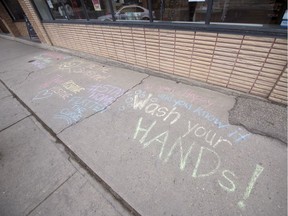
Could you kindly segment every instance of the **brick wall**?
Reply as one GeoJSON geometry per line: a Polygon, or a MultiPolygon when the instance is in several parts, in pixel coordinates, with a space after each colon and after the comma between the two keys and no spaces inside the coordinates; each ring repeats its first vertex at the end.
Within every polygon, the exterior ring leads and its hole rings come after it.
{"type": "Polygon", "coordinates": [[[24,22],[15,22],[15,24],[21,36],[25,37],[29,36],[28,29],[27,31],[26,23],[24,22]]]}
{"type": "Polygon", "coordinates": [[[93,25],[59,24],[43,24],[52,42],[56,46],[84,52],[155,70],[160,72],[172,74],[215,85],[237,90],[266,98],[282,103],[287,104],[287,89],[286,85],[287,81],[287,40],[285,39],[216,33],[170,30],[143,28],[115,27],[93,25]]]}
{"type": "Polygon", "coordinates": [[[269,99],[275,101],[282,103],[287,104],[287,65],[284,71],[283,69],[283,72],[277,81],[277,82],[274,87],[269,96],[269,99]]]}

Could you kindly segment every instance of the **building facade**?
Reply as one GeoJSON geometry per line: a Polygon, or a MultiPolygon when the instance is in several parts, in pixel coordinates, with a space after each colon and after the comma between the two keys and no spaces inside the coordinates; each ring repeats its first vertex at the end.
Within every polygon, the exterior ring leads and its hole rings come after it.
{"type": "Polygon", "coordinates": [[[287,2],[282,0],[156,0],[12,0],[0,0],[0,28],[3,33],[9,33],[15,37],[28,36],[35,32],[41,42],[49,45],[83,52],[130,64],[162,73],[174,75],[259,96],[277,102],[287,105],[287,30],[286,15],[287,2]],[[26,18],[26,23],[17,15],[23,12],[26,18]],[[27,21],[32,25],[33,31],[27,30],[27,21]]]}

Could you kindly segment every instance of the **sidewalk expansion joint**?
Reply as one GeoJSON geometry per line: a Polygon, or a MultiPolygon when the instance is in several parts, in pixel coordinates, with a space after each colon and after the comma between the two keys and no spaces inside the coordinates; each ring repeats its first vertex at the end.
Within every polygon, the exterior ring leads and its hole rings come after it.
{"type": "MultiPolygon", "coordinates": [[[[12,95],[22,106],[28,110],[31,114],[42,126],[51,136],[55,138],[57,144],[61,144],[64,148],[67,154],[71,157],[84,169],[89,173],[89,175],[102,185],[104,189],[108,192],[128,211],[133,215],[137,216],[141,215],[127,202],[115,191],[96,173],[69,148],[57,135],[46,123],[23,102],[6,84],[0,79],[0,83],[2,83],[12,95]]],[[[148,78],[150,76],[148,75],[144,78],[138,83],[126,91],[123,95],[130,90],[142,84],[144,80],[148,78]]],[[[31,210],[28,215],[32,212],[31,210]]]]}
{"type": "Polygon", "coordinates": [[[84,118],[77,121],[63,129],[59,132],[56,134],[58,135],[60,134],[71,127],[72,127],[77,124],[84,121],[89,118],[99,113],[105,112],[108,109],[128,92],[132,90],[143,83],[144,81],[145,80],[150,77],[150,75],[146,75],[148,76],[144,77],[141,81],[125,91],[124,93],[119,96],[114,99],[109,105],[98,111],[84,118]]]}
{"type": "MultiPolygon", "coordinates": [[[[79,162],[75,160],[75,158],[68,153],[66,152],[69,156],[68,155],[68,160],[75,169],[76,170],[77,170],[79,174],[83,176],[89,183],[92,187],[96,189],[98,193],[102,196],[102,198],[106,200],[119,215],[123,216],[123,215],[118,209],[112,201],[111,203],[111,200],[106,198],[101,191],[100,192],[98,187],[97,190],[91,182],[91,180],[92,178],[95,182],[95,178],[89,173],[87,169],[83,168],[83,166],[79,164],[79,162]]],[[[108,194],[115,199],[115,195],[114,197],[113,194],[104,187],[100,188],[102,189],[108,194]]],[[[97,184],[103,186],[103,184],[97,180],[96,179],[97,184]]],[[[119,201],[119,205],[122,205],[121,202],[122,201],[119,201]]],[[[126,207],[125,210],[127,211],[126,207]]]]}
{"type": "Polygon", "coordinates": [[[64,181],[56,188],[50,193],[41,201],[31,210],[25,215],[28,216],[43,203],[51,196],[60,188],[68,181],[77,173],[77,169],[75,172],[73,172],[71,176],[70,176],[64,181]]]}
{"type": "Polygon", "coordinates": [[[2,83],[11,94],[13,97],[14,98],[25,108],[27,109],[30,114],[30,116],[33,116],[43,127],[46,131],[48,131],[51,136],[57,139],[57,136],[56,135],[51,128],[46,125],[36,114],[36,113],[27,106],[13,91],[0,79],[0,83],[2,83]]]}
{"type": "Polygon", "coordinates": [[[66,146],[62,140],[58,138],[57,143],[60,143],[64,145],[65,149],[66,152],[69,156],[68,160],[77,171],[82,175],[82,174],[79,169],[74,166],[72,162],[72,160],[76,162],[81,167],[94,179],[101,185],[102,185],[103,189],[112,195],[129,213],[135,216],[140,216],[142,215],[138,213],[136,209],[135,209],[125,200],[112,188],[96,173],[81,159],[71,150],[66,146]]]}
{"type": "Polygon", "coordinates": [[[8,129],[13,126],[27,118],[31,117],[33,115],[30,114],[26,116],[19,120],[4,128],[0,130],[0,133],[6,130],[7,129],[8,129]]]}

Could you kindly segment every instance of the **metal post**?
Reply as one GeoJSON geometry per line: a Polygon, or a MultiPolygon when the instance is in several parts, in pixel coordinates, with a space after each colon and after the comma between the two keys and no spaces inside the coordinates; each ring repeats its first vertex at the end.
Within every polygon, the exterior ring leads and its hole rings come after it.
{"type": "Polygon", "coordinates": [[[112,17],[112,20],[115,21],[116,21],[113,7],[112,0],[108,0],[109,5],[112,17]]]}
{"type": "Polygon", "coordinates": [[[213,0],[208,0],[207,5],[207,10],[206,14],[205,23],[206,25],[210,24],[211,17],[212,13],[213,4],[213,0]]]}
{"type": "Polygon", "coordinates": [[[80,0],[81,4],[83,8],[86,19],[87,20],[89,20],[90,19],[87,11],[86,5],[85,5],[83,0],[80,0]]]}
{"type": "Polygon", "coordinates": [[[152,0],[148,0],[148,4],[149,12],[150,23],[153,22],[153,18],[152,9],[152,0]]]}

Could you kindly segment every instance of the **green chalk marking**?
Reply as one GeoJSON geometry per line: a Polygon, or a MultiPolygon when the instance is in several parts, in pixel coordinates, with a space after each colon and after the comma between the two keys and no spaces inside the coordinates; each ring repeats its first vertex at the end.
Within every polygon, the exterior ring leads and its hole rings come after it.
{"type": "Polygon", "coordinates": [[[254,172],[247,187],[243,197],[243,200],[239,201],[238,203],[238,207],[242,209],[246,209],[245,208],[246,205],[245,205],[244,201],[248,199],[254,186],[254,183],[255,185],[257,179],[260,175],[264,169],[265,168],[257,164],[254,172]]]}

